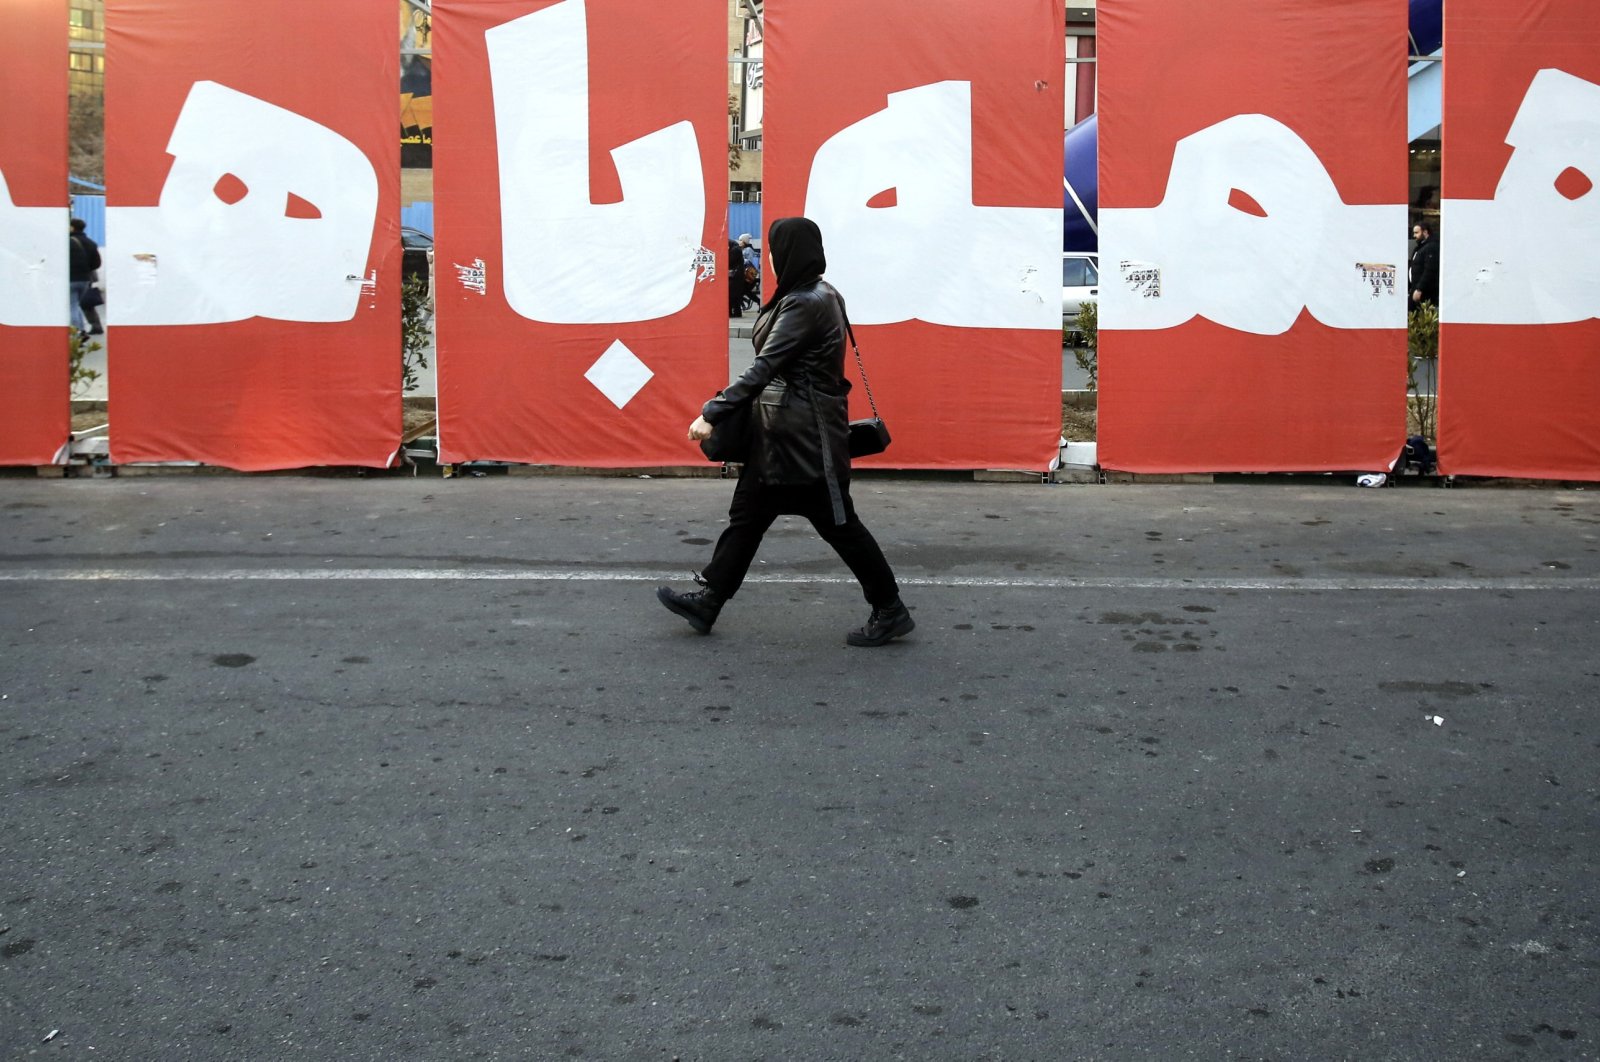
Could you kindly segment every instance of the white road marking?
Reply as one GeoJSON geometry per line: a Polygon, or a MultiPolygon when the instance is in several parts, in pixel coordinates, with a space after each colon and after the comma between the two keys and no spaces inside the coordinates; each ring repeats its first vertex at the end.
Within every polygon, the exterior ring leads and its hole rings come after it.
{"type": "MultiPolygon", "coordinates": [[[[1196,591],[1338,592],[1401,592],[1600,591],[1600,578],[1512,576],[1467,579],[1415,577],[1198,577],[1194,578],[1090,576],[1031,577],[941,576],[897,575],[902,586],[933,588],[1196,591]]],[[[172,582],[277,582],[310,581],[376,582],[400,581],[447,582],[655,583],[688,585],[690,580],[683,571],[574,568],[300,568],[127,568],[45,568],[0,570],[0,582],[80,582],[101,583],[172,582]]],[[[746,582],[791,585],[854,585],[851,575],[751,574],[746,582]]]]}

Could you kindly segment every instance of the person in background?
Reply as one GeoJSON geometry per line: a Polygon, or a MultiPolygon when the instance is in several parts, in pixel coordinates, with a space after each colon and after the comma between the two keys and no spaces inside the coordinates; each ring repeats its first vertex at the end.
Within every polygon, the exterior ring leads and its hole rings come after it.
{"type": "Polygon", "coordinates": [[[729,318],[742,317],[742,303],[746,290],[743,254],[738,244],[729,238],[726,266],[728,276],[729,318]]]}
{"type": "Polygon", "coordinates": [[[96,272],[102,264],[98,246],[92,238],[87,235],[85,222],[78,217],[70,220],[69,277],[71,321],[82,338],[105,333],[94,305],[85,306],[84,301],[96,277],[96,272]]]}
{"type": "Polygon", "coordinates": [[[759,293],[761,264],[759,250],[754,247],[752,234],[746,233],[740,236],[738,242],[741,248],[743,257],[745,286],[746,293],[759,293]]]}
{"type": "Polygon", "coordinates": [[[1413,237],[1416,242],[1409,261],[1408,276],[1411,308],[1415,309],[1423,303],[1437,305],[1439,286],[1439,250],[1437,241],[1433,239],[1429,222],[1422,220],[1413,225],[1413,237]]]}
{"type": "Polygon", "coordinates": [[[704,589],[686,592],[660,586],[657,599],[701,634],[708,634],[726,602],[738,591],[768,529],[779,515],[802,515],[840,555],[857,579],[871,611],[866,625],[845,635],[850,646],[877,647],[911,632],[916,624],[899,594],[895,577],[876,540],[857,515],[850,498],[847,395],[851,386],[844,376],[846,313],[842,296],[822,277],[826,264],[820,230],[812,220],[799,217],[774,220],[767,243],[777,282],[772,295],[759,312],[754,329],[755,361],[739,378],[707,403],[687,431],[691,440],[708,438],[714,423],[755,402],[750,449],[731,501],[728,526],[717,541],[710,564],[696,578],[704,589]]]}

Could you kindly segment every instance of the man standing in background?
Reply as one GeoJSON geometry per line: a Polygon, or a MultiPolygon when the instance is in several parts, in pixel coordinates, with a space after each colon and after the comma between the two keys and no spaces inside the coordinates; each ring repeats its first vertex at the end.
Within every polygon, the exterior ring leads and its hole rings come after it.
{"type": "Polygon", "coordinates": [[[1425,221],[1419,221],[1413,228],[1414,247],[1409,261],[1408,278],[1412,308],[1428,303],[1437,305],[1439,280],[1438,243],[1433,240],[1429,224],[1425,221]]]}

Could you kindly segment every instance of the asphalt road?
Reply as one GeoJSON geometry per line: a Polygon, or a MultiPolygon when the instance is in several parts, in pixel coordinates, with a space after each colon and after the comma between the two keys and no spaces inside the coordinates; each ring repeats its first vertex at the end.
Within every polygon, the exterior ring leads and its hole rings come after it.
{"type": "Polygon", "coordinates": [[[856,501],[900,574],[919,629],[884,650],[849,650],[841,637],[866,611],[839,564],[806,526],[780,522],[751,582],[704,639],[654,603],[653,586],[705,562],[731,485],[716,480],[184,478],[0,483],[0,1057],[247,1059],[1582,1059],[1600,1057],[1596,681],[1600,674],[1600,500],[1588,490],[1355,490],[1347,486],[1037,487],[861,477],[856,501]]]}

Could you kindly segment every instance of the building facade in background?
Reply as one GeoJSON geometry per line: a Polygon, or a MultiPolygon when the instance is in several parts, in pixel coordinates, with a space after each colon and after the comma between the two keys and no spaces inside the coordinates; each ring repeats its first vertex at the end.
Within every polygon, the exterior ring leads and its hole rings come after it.
{"type": "Polygon", "coordinates": [[[75,95],[97,95],[104,90],[104,53],[103,0],[70,0],[69,15],[69,45],[70,90],[75,95]]]}

